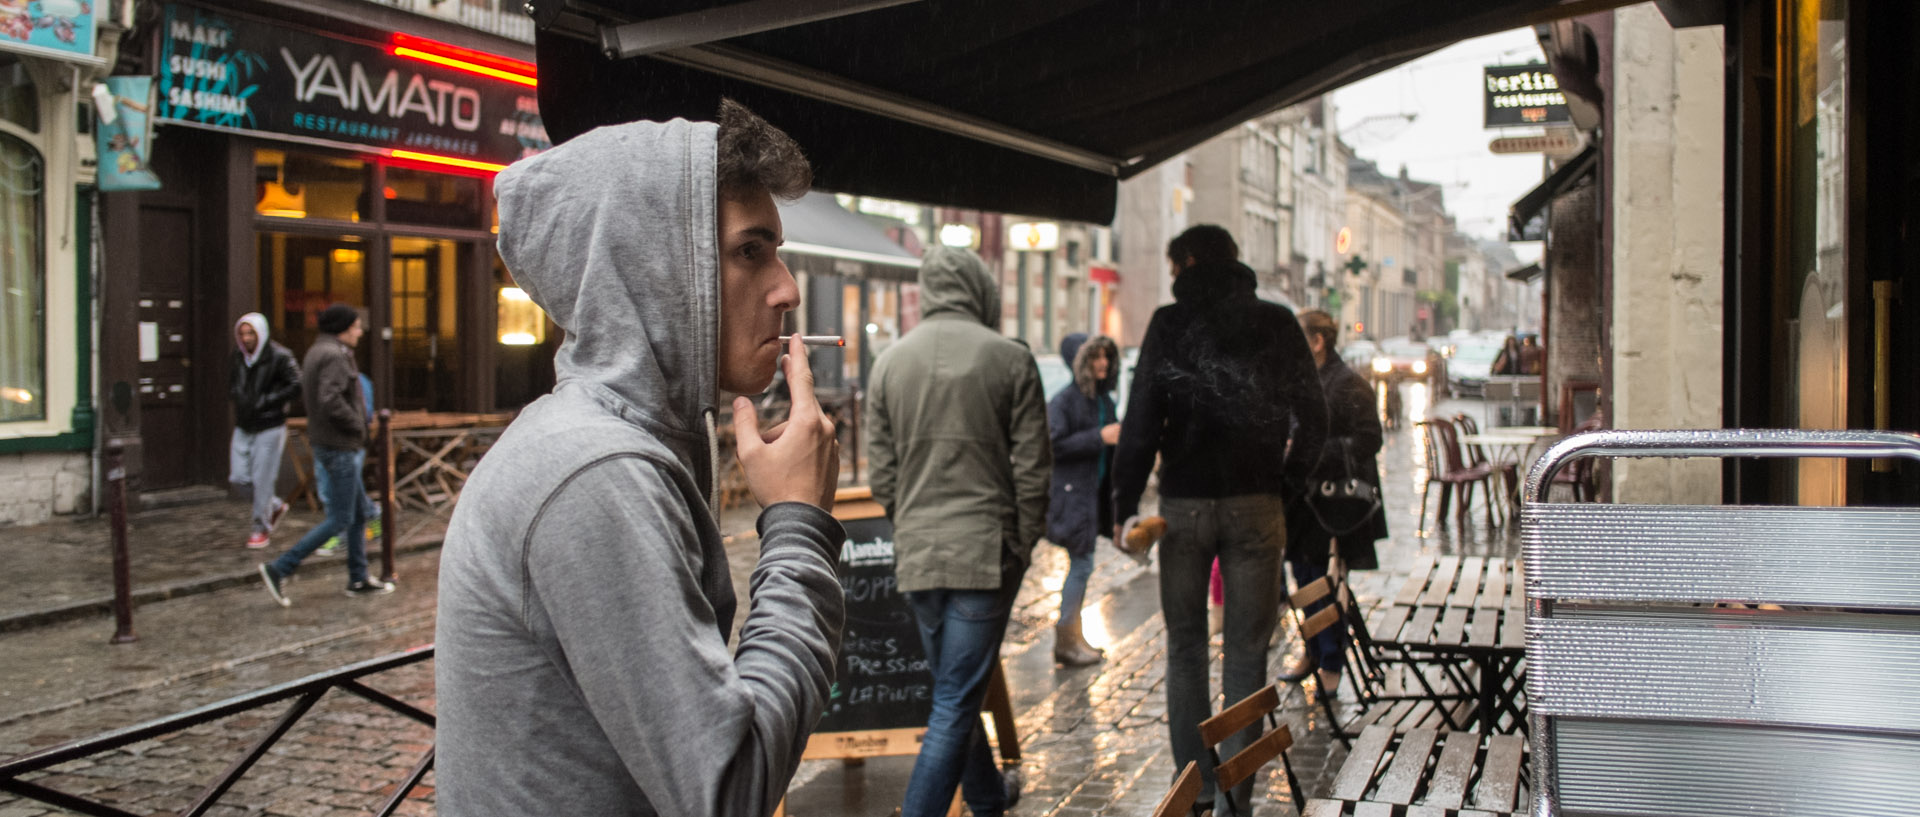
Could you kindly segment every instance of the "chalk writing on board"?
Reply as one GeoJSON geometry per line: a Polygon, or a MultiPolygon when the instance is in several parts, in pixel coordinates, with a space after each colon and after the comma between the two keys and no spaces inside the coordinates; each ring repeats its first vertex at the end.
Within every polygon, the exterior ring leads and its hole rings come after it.
{"type": "Polygon", "coordinates": [[[898,590],[894,572],[894,549],[891,527],[884,518],[844,522],[848,537],[841,548],[839,570],[847,604],[846,624],[832,694],[817,733],[924,727],[931,710],[931,677],[918,629],[906,598],[898,590]]]}

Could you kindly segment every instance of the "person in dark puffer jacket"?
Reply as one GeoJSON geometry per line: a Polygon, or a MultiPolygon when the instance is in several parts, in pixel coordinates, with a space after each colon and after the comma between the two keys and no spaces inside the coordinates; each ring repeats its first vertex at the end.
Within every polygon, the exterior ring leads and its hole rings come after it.
{"type": "Polygon", "coordinates": [[[268,544],[270,534],[289,506],[274,493],[286,440],[287,403],[301,392],[301,370],[290,350],[271,339],[267,320],[261,313],[251,312],[241,316],[234,327],[236,348],[230,363],[230,398],[235,410],[235,427],[230,445],[230,481],[237,489],[250,491],[252,498],[252,531],[245,545],[255,550],[268,544]]]}
{"type": "Polygon", "coordinates": [[[1103,653],[1085,640],[1081,624],[1081,613],[1098,536],[1113,529],[1110,475],[1120,428],[1112,392],[1118,380],[1119,350],[1113,339],[1074,332],[1062,340],[1060,354],[1071,366],[1075,381],[1053,396],[1048,405],[1048,418],[1054,455],[1046,538],[1069,552],[1070,566],[1063,585],[1054,654],[1057,664],[1082,667],[1100,661],[1103,653]]]}

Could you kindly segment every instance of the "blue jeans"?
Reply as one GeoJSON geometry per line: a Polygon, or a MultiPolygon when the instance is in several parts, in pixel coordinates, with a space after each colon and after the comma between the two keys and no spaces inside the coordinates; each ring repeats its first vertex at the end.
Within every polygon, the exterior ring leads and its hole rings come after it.
{"type": "Polygon", "coordinates": [[[975,817],[999,817],[1007,807],[1009,795],[986,738],[981,719],[982,704],[1026,565],[1016,562],[1002,569],[1002,587],[998,590],[934,590],[910,592],[905,595],[914,612],[934,680],[932,713],[905,795],[901,817],[938,817],[947,813],[957,787],[975,817]]]}
{"type": "Polygon", "coordinates": [[[365,494],[361,478],[365,457],[364,449],[340,449],[314,445],[315,469],[326,514],[322,522],[303,536],[295,546],[278,557],[268,566],[278,577],[292,576],[303,561],[329,539],[337,535],[347,543],[348,585],[361,583],[367,579],[367,560],[365,548],[365,508],[371,504],[365,494]]]}
{"type": "MultiPolygon", "coordinates": [[[[1161,511],[1169,526],[1160,546],[1160,588],[1168,642],[1167,692],[1170,739],[1176,769],[1196,761],[1203,777],[1201,802],[1214,801],[1214,814],[1226,817],[1250,806],[1253,785],[1251,779],[1232,791],[1232,804],[1217,790],[1213,763],[1198,730],[1199,724],[1213,714],[1207,608],[1212,563],[1218,557],[1225,590],[1223,691],[1226,704],[1235,703],[1267,684],[1268,645],[1278,620],[1280,565],[1285,548],[1284,502],[1274,495],[1250,495],[1215,499],[1162,498],[1161,511]]],[[[1252,727],[1224,740],[1217,750],[1223,761],[1248,746],[1260,730],[1252,727]]]]}
{"type": "Polygon", "coordinates": [[[1093,570],[1093,554],[1091,549],[1081,555],[1069,554],[1069,567],[1062,587],[1059,623],[1065,627],[1079,623],[1090,577],[1093,570]]]}
{"type": "MultiPolygon", "coordinates": [[[[1335,672],[1343,671],[1345,664],[1344,650],[1348,636],[1346,619],[1341,618],[1310,640],[1306,646],[1309,655],[1315,657],[1319,669],[1335,672]]],[[[1328,574],[1328,560],[1317,561],[1297,553],[1288,559],[1296,586],[1302,587],[1328,574]]],[[[1309,605],[1302,611],[1303,619],[1311,616],[1333,603],[1330,598],[1309,605]]]]}

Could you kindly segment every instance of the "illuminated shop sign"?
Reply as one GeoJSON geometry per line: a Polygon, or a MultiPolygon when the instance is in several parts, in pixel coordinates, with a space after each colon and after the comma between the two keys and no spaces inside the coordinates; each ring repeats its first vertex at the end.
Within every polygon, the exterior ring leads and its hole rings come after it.
{"type": "Polygon", "coordinates": [[[377,44],[316,34],[180,4],[166,6],[159,69],[159,119],[207,127],[293,136],[379,147],[385,154],[491,170],[551,146],[538,113],[533,66],[525,63],[396,34],[394,43],[377,44]]]}

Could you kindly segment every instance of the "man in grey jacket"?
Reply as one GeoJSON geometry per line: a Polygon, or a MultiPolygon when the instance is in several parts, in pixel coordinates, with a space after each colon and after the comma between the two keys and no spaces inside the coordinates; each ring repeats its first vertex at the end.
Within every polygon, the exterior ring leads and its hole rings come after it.
{"type": "Polygon", "coordinates": [[[391,593],[394,585],[368,576],[364,533],[366,504],[363,480],[367,418],[353,349],[365,331],[359,310],[345,303],[334,303],[321,312],[316,322],[320,333],[305,355],[303,389],[308,415],[307,435],[313,452],[317,480],[323,488],[322,500],[326,515],[321,524],[308,531],[293,548],[258,568],[266,588],[278,605],[291,606],[284,585],[309,555],[335,536],[344,537],[348,547],[348,596],[366,596],[391,593]]]}
{"type": "Polygon", "coordinates": [[[783,230],[773,197],[798,198],[810,184],[810,168],[791,138],[729,101],[715,124],[679,120],[603,126],[499,174],[500,253],[517,282],[567,334],[556,356],[557,387],[524,409],[475,470],[452,517],[441,562],[436,664],[438,707],[436,782],[439,812],[464,817],[544,815],[767,815],[782,797],[828,696],[844,613],[835,560],[845,533],[829,513],[839,468],[833,425],[818,407],[802,345],[778,343],[783,315],[800,300],[795,280],[776,254],[783,230]],[[794,405],[786,425],[762,432],[750,401],[737,396],[732,407],[739,459],[763,513],[750,609],[731,655],[726,643],[737,604],[711,497],[718,468],[714,423],[719,395],[757,393],[768,385],[784,351],[794,405]]]}
{"type": "Polygon", "coordinates": [[[1025,345],[999,335],[1000,289],[979,257],[966,250],[938,246],[924,257],[919,274],[924,320],[874,362],[867,406],[872,493],[894,524],[897,580],[915,614],[934,680],[932,714],[906,793],[903,817],[944,815],[958,786],[975,817],[1000,816],[1018,796],[994,766],[981,725],[980,710],[1018,588],[1045,523],[1052,461],[1043,389],[1033,357],[1025,345]]]}

